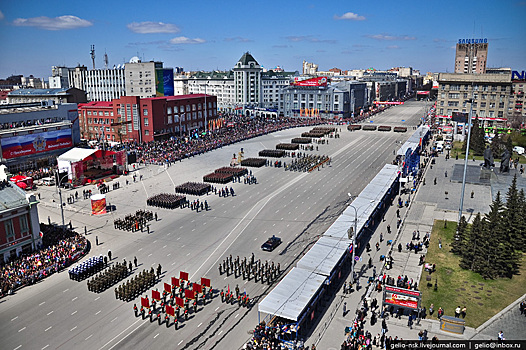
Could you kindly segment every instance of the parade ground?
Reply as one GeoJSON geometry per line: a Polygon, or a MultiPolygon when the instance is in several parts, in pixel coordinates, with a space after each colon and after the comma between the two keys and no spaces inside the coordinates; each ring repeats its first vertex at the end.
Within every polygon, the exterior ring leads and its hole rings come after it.
{"type": "MultiPolygon", "coordinates": [[[[79,192],[79,200],[64,207],[64,221],[80,233],[86,232],[91,245],[89,256],[105,255],[111,250],[113,260],[109,263],[138,260],[138,268],[133,267],[131,278],[144,269],[162,267],[162,274],[154,289],[163,290],[163,283],[185,271],[192,283],[208,277],[215,292],[211,301],[203,305],[176,329],[134,316],[133,305],[140,305],[140,298],[127,302],[116,300],[113,287],[101,293],[88,292],[86,280],[79,282],[70,279],[67,271],[63,271],[0,300],[0,314],[3,325],[0,335],[3,349],[239,349],[248,341],[254,328],[266,315],[258,315],[257,304],[276,284],[249,281],[219,273],[218,264],[228,257],[250,258],[253,253],[256,260],[279,263],[284,275],[334,221],[350,201],[349,194],[358,195],[384,165],[393,161],[395,153],[414,131],[425,111],[425,102],[408,101],[403,105],[388,109],[373,118],[374,125],[407,126],[407,133],[368,131],[348,131],[344,125],[335,125],[339,138],[325,138],[325,144],[316,144],[313,151],[298,151],[314,155],[328,155],[332,162],[310,173],[289,171],[274,167],[248,168],[257,179],[257,184],[229,183],[236,195],[223,197],[213,194],[198,196],[187,195],[187,200],[206,200],[210,209],[197,212],[188,208],[166,209],[146,206],[146,198],[161,193],[173,193],[176,186],[189,181],[202,182],[203,176],[230,164],[231,159],[243,149],[245,158],[258,157],[258,151],[275,148],[277,143],[287,143],[311,127],[289,129],[240,142],[168,166],[141,165],[116,180],[121,187],[106,193],[107,204],[115,209],[106,214],[92,217],[90,200],[82,200],[82,190],[89,189],[98,194],[95,185],[61,191],[64,198],[79,192]],[[150,221],[148,229],[134,232],[114,229],[114,221],[138,210],[151,210],[157,214],[157,220],[150,221]],[[254,304],[249,308],[221,303],[220,291],[237,287],[249,295],[254,304]],[[261,245],[272,235],[282,238],[282,243],[272,252],[261,251],[261,245]]],[[[419,189],[416,199],[409,208],[403,208],[404,224],[399,232],[393,232],[393,239],[406,240],[402,237],[416,227],[422,232],[430,231],[434,218],[456,221],[459,185],[439,176],[444,166],[454,166],[442,158],[434,168],[426,170],[426,185],[419,189]],[[444,188],[451,187],[449,200],[442,199],[444,188]],[[432,185],[434,176],[440,180],[439,185],[432,185]]],[[[344,298],[352,311],[361,303],[359,293],[344,297],[340,292],[329,304],[305,344],[317,343],[319,349],[339,348],[344,338],[343,332],[354,312],[343,318],[340,310],[344,298]]],[[[39,209],[40,222],[62,224],[58,190],[54,187],[39,187],[40,200],[39,209]]],[[[466,200],[465,210],[485,212],[491,200],[491,190],[481,185],[474,201],[466,200]]],[[[418,278],[418,261],[413,263],[411,256],[395,256],[393,275],[410,271],[418,278]]],[[[405,328],[395,322],[390,330],[393,334],[405,328]]],[[[416,331],[404,333],[405,339],[417,339],[416,331]]],[[[395,217],[395,213],[390,209],[386,216],[387,222],[395,217]]],[[[294,158],[286,157],[279,160],[288,164],[294,158]]],[[[466,194],[476,185],[467,185],[466,194]]],[[[436,327],[429,331],[441,332],[436,327]]],[[[226,185],[215,184],[219,188],[226,185]]]]}

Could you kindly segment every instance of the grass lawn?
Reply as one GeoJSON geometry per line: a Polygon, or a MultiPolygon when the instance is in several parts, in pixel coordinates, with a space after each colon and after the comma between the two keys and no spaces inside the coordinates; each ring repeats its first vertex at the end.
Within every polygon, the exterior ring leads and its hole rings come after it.
{"type": "Polygon", "coordinates": [[[433,302],[435,311],[431,318],[435,320],[439,306],[443,308],[446,316],[454,316],[455,307],[467,307],[466,325],[475,328],[482,324],[526,292],[526,254],[523,254],[523,263],[520,269],[520,274],[510,279],[484,280],[480,275],[468,270],[464,270],[459,267],[460,258],[450,252],[456,226],[456,222],[447,222],[447,228],[444,228],[444,221],[435,220],[431,236],[430,244],[426,258],[426,263],[436,263],[436,271],[431,274],[431,281],[427,281],[428,272],[423,272],[420,283],[420,289],[422,293],[422,305],[428,309],[433,302]],[[439,248],[439,237],[442,242],[442,249],[439,248]],[[435,280],[439,289],[434,291],[435,280]],[[432,282],[432,286],[427,285],[432,282]]]}

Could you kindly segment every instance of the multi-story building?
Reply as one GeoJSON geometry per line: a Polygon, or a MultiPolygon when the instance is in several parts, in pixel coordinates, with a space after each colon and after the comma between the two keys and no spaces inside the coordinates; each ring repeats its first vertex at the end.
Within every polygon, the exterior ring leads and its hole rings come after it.
{"type": "Polygon", "coordinates": [[[187,92],[191,94],[209,94],[217,97],[218,109],[223,112],[227,111],[230,112],[236,107],[234,94],[235,88],[234,75],[232,71],[213,71],[211,72],[196,72],[189,78],[187,78],[188,85],[187,86],[187,92]]]}
{"type": "Polygon", "coordinates": [[[234,103],[244,106],[259,106],[262,99],[262,86],[261,82],[262,68],[249,52],[246,52],[240,59],[233,68],[234,76],[234,84],[235,88],[234,95],[234,103]]]}
{"type": "Polygon", "coordinates": [[[509,124],[514,127],[524,127],[526,124],[526,109],[523,108],[526,84],[526,75],[524,71],[520,72],[513,72],[512,79],[512,88],[510,96],[507,115],[509,124]]]}
{"type": "Polygon", "coordinates": [[[72,68],[57,66],[52,66],[52,75],[53,76],[49,77],[48,82],[49,88],[68,88],[70,87],[69,80],[69,73],[72,69],[72,68]]]}
{"type": "Polygon", "coordinates": [[[6,186],[5,182],[0,185],[0,196],[2,199],[2,206],[0,206],[0,261],[6,262],[17,257],[22,253],[29,253],[40,246],[42,242],[40,235],[40,227],[37,206],[38,202],[33,194],[26,194],[21,188],[10,182],[6,186]]]}
{"type": "Polygon", "coordinates": [[[88,97],[88,101],[110,101],[125,95],[126,91],[125,86],[125,68],[119,65],[119,66],[108,69],[85,70],[84,73],[83,85],[88,97]]]}
{"type": "Polygon", "coordinates": [[[302,75],[308,76],[312,76],[317,75],[318,67],[318,65],[317,64],[306,62],[304,59],[302,67],[302,75]]]}
{"type": "Polygon", "coordinates": [[[217,110],[217,98],[210,95],[197,94],[188,95],[142,98],[135,96],[123,96],[110,102],[95,102],[79,105],[79,115],[82,134],[84,138],[92,140],[102,140],[119,142],[128,141],[148,142],[156,140],[162,140],[174,136],[183,136],[202,130],[208,130],[210,124],[218,117],[217,110]]]}
{"type": "Polygon", "coordinates": [[[39,102],[44,102],[48,105],[67,103],[83,103],[87,102],[86,93],[83,91],[76,88],[67,88],[45,89],[35,89],[20,89],[9,92],[7,98],[8,104],[19,104],[39,102]]]}
{"type": "Polygon", "coordinates": [[[174,96],[174,89],[173,68],[163,68],[163,63],[151,61],[149,62],[143,62],[136,57],[135,57],[130,60],[130,62],[124,65],[126,83],[125,96],[137,96],[142,98],[168,96],[174,96]]]}
{"type": "Polygon", "coordinates": [[[0,153],[2,162],[13,172],[49,166],[55,164],[57,156],[80,142],[80,133],[77,104],[71,103],[43,107],[39,106],[23,105],[0,105],[0,153]]]}
{"type": "Polygon", "coordinates": [[[460,39],[456,45],[455,66],[455,73],[463,73],[470,74],[474,73],[478,74],[482,74],[486,72],[486,66],[488,50],[488,44],[487,39],[460,39]]]}
{"type": "Polygon", "coordinates": [[[440,73],[438,80],[439,86],[437,100],[437,118],[443,123],[449,122],[453,112],[462,112],[469,113],[472,106],[473,110],[473,117],[478,117],[485,126],[503,125],[506,121],[509,105],[509,99],[512,89],[511,72],[502,74],[471,74],[449,73],[440,73]],[[473,99],[472,105],[467,101],[473,99]]]}

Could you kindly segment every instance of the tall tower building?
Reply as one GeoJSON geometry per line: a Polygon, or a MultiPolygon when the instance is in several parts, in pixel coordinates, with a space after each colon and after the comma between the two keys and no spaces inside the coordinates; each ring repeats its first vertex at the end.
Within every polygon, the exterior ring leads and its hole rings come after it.
{"type": "Polygon", "coordinates": [[[459,40],[456,46],[455,67],[455,73],[480,74],[485,73],[487,60],[488,46],[487,39],[459,39],[459,40]]]}
{"type": "Polygon", "coordinates": [[[261,82],[262,68],[249,52],[246,52],[240,59],[233,69],[234,73],[235,103],[243,105],[259,106],[261,99],[261,82]]]}

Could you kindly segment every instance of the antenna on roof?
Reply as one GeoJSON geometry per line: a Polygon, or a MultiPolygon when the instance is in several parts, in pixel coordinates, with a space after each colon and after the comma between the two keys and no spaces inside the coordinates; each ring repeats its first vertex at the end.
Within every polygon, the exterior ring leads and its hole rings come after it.
{"type": "Polygon", "coordinates": [[[91,45],[90,53],[92,61],[93,66],[93,70],[95,70],[95,46],[93,45],[91,45]]]}

